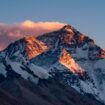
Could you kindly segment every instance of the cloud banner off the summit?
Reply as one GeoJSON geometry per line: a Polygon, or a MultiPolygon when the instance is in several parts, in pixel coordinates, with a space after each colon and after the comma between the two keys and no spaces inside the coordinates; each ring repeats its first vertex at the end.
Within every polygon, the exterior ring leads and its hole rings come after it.
{"type": "Polygon", "coordinates": [[[16,40],[26,36],[29,35],[33,35],[37,36],[47,32],[49,32],[60,29],[61,28],[65,25],[64,24],[59,22],[33,22],[29,20],[19,23],[17,23],[12,25],[2,24],[0,24],[0,50],[2,50],[10,43],[16,40]]]}

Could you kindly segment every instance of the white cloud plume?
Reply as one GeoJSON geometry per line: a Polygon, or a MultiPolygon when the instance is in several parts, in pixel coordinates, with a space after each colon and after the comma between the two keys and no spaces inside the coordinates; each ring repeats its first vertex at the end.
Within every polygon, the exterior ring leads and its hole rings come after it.
{"type": "Polygon", "coordinates": [[[9,43],[25,36],[30,35],[34,35],[36,36],[49,32],[60,29],[61,28],[65,25],[64,23],[56,22],[35,22],[28,20],[25,21],[20,23],[17,23],[12,25],[4,24],[0,24],[0,50],[5,48],[9,43]]]}

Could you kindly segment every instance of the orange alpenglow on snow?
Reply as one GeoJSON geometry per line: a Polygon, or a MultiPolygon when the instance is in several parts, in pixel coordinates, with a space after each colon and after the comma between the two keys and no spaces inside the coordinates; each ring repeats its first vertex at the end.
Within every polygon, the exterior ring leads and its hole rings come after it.
{"type": "Polygon", "coordinates": [[[26,46],[26,50],[28,54],[29,59],[33,59],[32,58],[37,56],[42,53],[48,50],[48,48],[46,44],[36,39],[35,36],[27,36],[26,38],[25,36],[26,46]]]}
{"type": "MultiPolygon", "coordinates": [[[[90,38],[88,37],[87,36],[82,34],[82,35],[79,36],[79,42],[83,42],[86,38],[90,38]]],[[[92,43],[96,44],[94,43],[96,42],[92,39],[90,39],[92,43]]]]}
{"type": "Polygon", "coordinates": [[[85,40],[84,39],[87,37],[85,35],[81,35],[79,38],[80,43],[81,42],[85,40]]]}
{"type": "Polygon", "coordinates": [[[100,58],[105,58],[105,50],[101,49],[101,53],[99,57],[100,58]]]}
{"type": "Polygon", "coordinates": [[[64,49],[63,48],[61,56],[59,60],[60,63],[69,69],[72,73],[77,74],[81,74],[82,76],[85,72],[85,70],[80,67],[75,61],[69,53],[64,49]]]}

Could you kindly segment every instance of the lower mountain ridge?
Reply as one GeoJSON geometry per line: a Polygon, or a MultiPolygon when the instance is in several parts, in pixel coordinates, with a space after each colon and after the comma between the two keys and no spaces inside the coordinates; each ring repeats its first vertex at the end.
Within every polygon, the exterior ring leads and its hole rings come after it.
{"type": "Polygon", "coordinates": [[[0,105],[104,105],[98,101],[93,97],[91,95],[89,96],[84,94],[84,95],[81,94],[72,88],[68,86],[62,85],[64,84],[59,83],[59,81],[53,78],[51,78],[47,80],[39,80],[39,83],[37,84],[33,84],[33,83],[26,80],[22,78],[13,78],[15,79],[10,79],[6,80],[0,84],[0,105]]]}
{"type": "Polygon", "coordinates": [[[69,25],[65,25],[65,26],[57,31],[51,32],[52,33],[47,33],[37,37],[33,36],[29,36],[11,43],[6,49],[0,52],[0,93],[2,94],[0,97],[0,105],[14,105],[15,102],[16,104],[15,105],[104,105],[105,101],[104,96],[105,98],[105,51],[97,45],[95,44],[94,40],[76,30],[76,29],[69,25]]]}

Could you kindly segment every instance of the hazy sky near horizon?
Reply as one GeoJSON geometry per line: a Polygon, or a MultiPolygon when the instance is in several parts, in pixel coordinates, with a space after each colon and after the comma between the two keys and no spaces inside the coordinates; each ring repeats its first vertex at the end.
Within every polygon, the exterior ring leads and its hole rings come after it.
{"type": "MultiPolygon", "coordinates": [[[[105,0],[0,0],[0,23],[12,24],[25,21],[26,20],[30,20],[35,22],[56,21],[73,25],[74,27],[83,33],[89,36],[94,39],[95,39],[96,43],[105,49],[105,0]]],[[[1,40],[3,38],[1,37],[0,37],[1,40]]]]}

